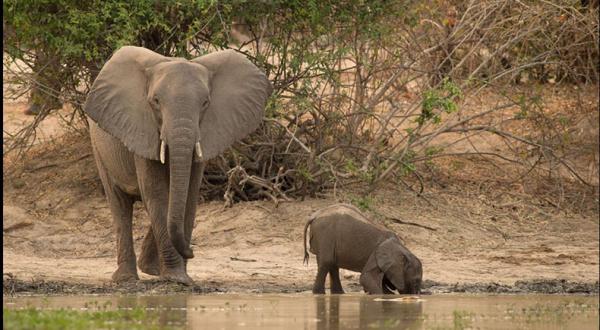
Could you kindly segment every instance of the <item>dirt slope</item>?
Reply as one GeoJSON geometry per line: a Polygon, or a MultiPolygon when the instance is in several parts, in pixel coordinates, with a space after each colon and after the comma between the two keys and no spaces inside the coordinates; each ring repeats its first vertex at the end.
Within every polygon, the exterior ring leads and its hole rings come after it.
{"type": "MultiPolygon", "coordinates": [[[[446,283],[496,282],[510,285],[517,280],[546,279],[565,279],[573,281],[592,282],[598,280],[598,221],[596,217],[555,210],[550,206],[526,209],[518,196],[500,196],[493,201],[486,195],[476,196],[455,191],[430,191],[425,196],[434,206],[413,195],[390,190],[378,193],[370,207],[378,213],[429,227],[436,231],[416,226],[399,224],[366,212],[404,238],[406,244],[423,262],[425,279],[446,283]]],[[[108,206],[97,185],[91,156],[73,163],[43,168],[22,175],[20,179],[5,180],[3,216],[3,243],[4,271],[24,280],[37,279],[97,284],[109,281],[116,264],[115,241],[108,206]]],[[[349,200],[353,194],[347,193],[336,198],[314,199],[280,204],[277,208],[269,201],[239,203],[230,208],[223,208],[222,202],[201,203],[198,208],[197,223],[193,236],[195,258],[189,263],[189,274],[200,284],[236,290],[248,290],[275,287],[291,289],[309,289],[316,271],[314,256],[307,267],[302,264],[302,229],[308,215],[318,208],[342,200],[349,200]]],[[[136,204],[134,225],[137,250],[150,223],[140,204],[136,204]]],[[[358,273],[342,272],[345,284],[358,282],[358,273]]],[[[142,274],[143,280],[152,278],[142,274]]]]}
{"type": "MultiPolygon", "coordinates": [[[[422,260],[425,280],[443,283],[497,283],[511,285],[516,281],[542,279],[551,280],[558,279],[595,284],[597,291],[599,246],[598,205],[584,205],[577,208],[561,207],[541,196],[528,195],[519,190],[488,188],[484,190],[468,180],[459,183],[430,185],[421,198],[406,190],[386,187],[374,195],[367,215],[398,233],[405,241],[407,246],[422,260]],[[421,226],[399,224],[382,216],[413,222],[421,226]]],[[[47,141],[33,150],[29,159],[17,172],[4,173],[3,205],[3,272],[22,281],[61,281],[84,285],[101,285],[107,283],[116,266],[115,241],[109,209],[101,191],[87,136],[54,141],[47,141]]],[[[235,291],[295,291],[310,290],[316,271],[316,263],[313,256],[308,266],[303,265],[302,230],[308,215],[318,208],[340,201],[351,202],[358,194],[348,189],[326,198],[282,203],[277,207],[269,201],[239,203],[225,209],[220,201],[200,202],[193,238],[195,258],[190,261],[187,271],[200,286],[235,291]]],[[[134,214],[134,235],[137,252],[150,223],[145,212],[138,202],[134,214]]],[[[31,119],[18,117],[24,105],[5,105],[4,122],[10,124],[19,123],[31,119]]],[[[359,291],[358,274],[342,270],[343,284],[348,291],[359,291]]],[[[140,273],[143,281],[154,278],[140,273]]],[[[53,128],[51,136],[58,136],[53,128]]]]}
{"type": "MultiPolygon", "coordinates": [[[[490,213],[477,215],[469,211],[460,214],[446,212],[442,205],[436,210],[428,210],[427,206],[409,198],[401,204],[383,199],[374,206],[400,219],[405,219],[437,229],[435,231],[413,226],[393,224],[387,225],[405,239],[407,245],[423,262],[425,279],[446,283],[496,282],[509,285],[518,280],[545,279],[565,279],[573,281],[592,282],[598,280],[598,223],[592,219],[565,214],[515,223],[510,220],[491,220],[490,213]]],[[[316,269],[314,256],[307,267],[302,264],[302,228],[307,215],[319,207],[334,203],[333,198],[281,204],[277,209],[269,202],[239,203],[225,210],[219,202],[200,204],[193,240],[196,257],[189,263],[189,274],[200,284],[244,290],[259,289],[264,286],[294,289],[310,288],[316,269]]],[[[115,240],[110,223],[109,211],[102,196],[96,194],[62,208],[61,212],[51,211],[46,214],[5,201],[3,212],[5,228],[18,223],[31,223],[31,225],[5,233],[3,245],[4,270],[22,279],[60,280],[69,282],[100,283],[108,281],[115,266],[115,240]]],[[[136,210],[135,235],[138,251],[148,224],[146,213],[138,206],[136,210]]],[[[358,274],[350,272],[342,272],[345,282],[358,283],[358,274]]],[[[483,205],[482,201],[474,200],[475,204],[483,205]]],[[[144,280],[152,277],[143,275],[144,280]]]]}

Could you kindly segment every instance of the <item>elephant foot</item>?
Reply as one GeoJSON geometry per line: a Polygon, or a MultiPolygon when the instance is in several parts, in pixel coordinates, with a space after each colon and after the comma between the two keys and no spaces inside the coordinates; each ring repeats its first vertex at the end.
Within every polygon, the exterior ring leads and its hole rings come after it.
{"type": "Polygon", "coordinates": [[[150,275],[159,276],[160,274],[160,268],[158,252],[156,243],[152,232],[152,228],[149,228],[148,234],[146,236],[143,243],[141,252],[138,259],[138,266],[141,271],[146,274],[150,275]]]}
{"type": "Polygon", "coordinates": [[[186,286],[190,286],[194,285],[194,281],[184,272],[178,271],[166,271],[160,275],[160,279],[163,280],[174,282],[186,285],[186,286]]]}
{"type": "Polygon", "coordinates": [[[331,289],[331,294],[345,294],[344,290],[342,289],[331,289]]]}
{"type": "Polygon", "coordinates": [[[325,288],[313,288],[312,292],[314,293],[312,294],[325,294],[325,288]]]}
{"type": "Polygon", "coordinates": [[[159,276],[160,274],[160,269],[159,264],[157,259],[151,260],[144,259],[140,258],[138,261],[138,266],[141,271],[146,274],[150,275],[159,276]]]}
{"type": "Polygon", "coordinates": [[[134,265],[133,269],[132,271],[131,267],[123,266],[119,266],[117,270],[114,272],[112,276],[112,280],[117,283],[129,282],[134,281],[138,281],[139,279],[137,272],[134,265]]]}

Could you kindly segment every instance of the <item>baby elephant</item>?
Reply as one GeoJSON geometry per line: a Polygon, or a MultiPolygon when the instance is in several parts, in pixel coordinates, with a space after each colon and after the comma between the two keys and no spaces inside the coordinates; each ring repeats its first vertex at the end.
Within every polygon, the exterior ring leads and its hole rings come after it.
{"type": "Polygon", "coordinates": [[[324,294],[325,290],[324,286],[327,273],[330,275],[331,293],[344,293],[339,276],[339,267],[361,273],[360,282],[366,292],[370,294],[392,294],[395,289],[401,294],[419,294],[422,278],[422,266],[420,260],[402,245],[398,237],[392,232],[380,229],[371,224],[359,210],[353,206],[345,204],[336,204],[317,211],[310,217],[304,228],[304,262],[308,263],[309,255],[306,248],[306,236],[308,227],[310,227],[310,251],[317,256],[318,270],[312,293],[324,294]]]}

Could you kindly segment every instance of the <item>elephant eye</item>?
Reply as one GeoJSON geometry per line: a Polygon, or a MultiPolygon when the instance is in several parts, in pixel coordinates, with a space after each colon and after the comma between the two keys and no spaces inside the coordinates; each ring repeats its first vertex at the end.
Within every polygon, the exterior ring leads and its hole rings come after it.
{"type": "Polygon", "coordinates": [[[202,107],[205,108],[209,105],[210,101],[208,98],[203,102],[202,107]]]}
{"type": "Polygon", "coordinates": [[[155,95],[153,96],[149,99],[149,103],[153,106],[151,107],[157,108],[159,104],[158,96],[155,95]]]}

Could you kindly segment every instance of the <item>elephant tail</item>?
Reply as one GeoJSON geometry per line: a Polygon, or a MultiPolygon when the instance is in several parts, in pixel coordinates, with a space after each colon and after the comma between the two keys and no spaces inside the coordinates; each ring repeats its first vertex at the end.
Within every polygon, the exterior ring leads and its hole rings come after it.
{"type": "Polygon", "coordinates": [[[311,224],[314,221],[315,217],[311,217],[307,222],[305,225],[303,233],[304,254],[304,262],[307,266],[308,264],[309,258],[309,254],[307,250],[307,232],[308,228],[311,224]]]}

